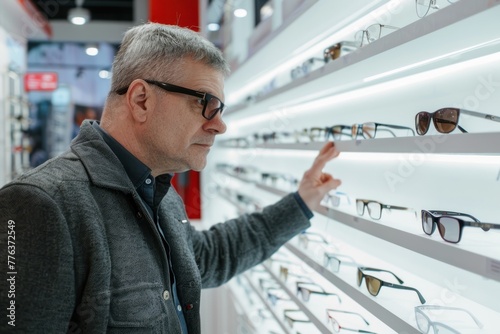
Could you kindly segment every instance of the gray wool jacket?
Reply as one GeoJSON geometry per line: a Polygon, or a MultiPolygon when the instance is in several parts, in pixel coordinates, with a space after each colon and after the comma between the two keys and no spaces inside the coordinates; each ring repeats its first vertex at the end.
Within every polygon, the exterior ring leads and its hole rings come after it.
{"type": "MultiPolygon", "coordinates": [[[[0,267],[7,277],[0,279],[0,332],[37,333],[182,333],[172,300],[169,267],[161,238],[139,196],[119,161],[90,122],[85,122],[67,152],[32,170],[0,189],[0,267]]],[[[209,230],[198,231],[188,222],[182,201],[172,187],[159,206],[159,222],[170,247],[172,264],[177,280],[177,291],[190,334],[204,333],[200,323],[200,288],[215,287],[266,259],[291,238],[311,225],[292,193],[286,196],[277,203],[264,208],[263,212],[245,215],[213,226],[209,230]]]]}

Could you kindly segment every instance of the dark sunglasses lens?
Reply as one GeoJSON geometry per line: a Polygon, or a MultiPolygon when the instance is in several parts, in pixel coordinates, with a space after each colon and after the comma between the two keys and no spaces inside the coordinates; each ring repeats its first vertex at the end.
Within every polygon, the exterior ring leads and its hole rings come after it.
{"type": "Polygon", "coordinates": [[[370,276],[365,276],[366,285],[368,290],[370,294],[374,296],[378,295],[379,291],[381,287],[381,282],[380,280],[370,276]]]}
{"type": "Polygon", "coordinates": [[[458,109],[454,108],[445,108],[439,110],[434,113],[434,124],[438,132],[443,133],[449,133],[453,131],[456,127],[458,122],[458,117],[459,113],[458,109]]]}
{"type": "Polygon", "coordinates": [[[419,135],[424,135],[428,131],[430,123],[431,115],[427,112],[419,112],[416,116],[415,122],[416,130],[419,135]]]}
{"type": "Polygon", "coordinates": [[[364,203],[362,201],[358,200],[356,202],[356,206],[358,215],[362,216],[364,213],[364,203]]]}
{"type": "Polygon", "coordinates": [[[359,269],[358,268],[357,282],[358,286],[360,286],[362,281],[363,275],[362,271],[359,269]]]}
{"type": "Polygon", "coordinates": [[[441,235],[444,240],[449,242],[456,243],[460,240],[460,224],[458,220],[452,217],[440,217],[438,221],[438,225],[439,231],[441,235]]]}
{"type": "Polygon", "coordinates": [[[431,235],[432,234],[434,230],[433,227],[434,227],[433,222],[433,218],[431,214],[429,212],[423,211],[422,214],[422,227],[425,233],[429,235],[431,235]]]}

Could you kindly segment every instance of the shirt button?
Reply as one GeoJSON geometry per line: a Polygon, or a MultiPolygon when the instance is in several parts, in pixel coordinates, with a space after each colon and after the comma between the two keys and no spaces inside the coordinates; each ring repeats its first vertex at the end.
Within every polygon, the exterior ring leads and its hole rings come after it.
{"type": "Polygon", "coordinates": [[[168,300],[170,298],[170,294],[168,290],[165,290],[163,293],[163,298],[164,300],[168,300]]]}
{"type": "Polygon", "coordinates": [[[182,311],[182,307],[179,305],[178,304],[177,309],[180,313],[182,311]]]}
{"type": "Polygon", "coordinates": [[[148,185],[152,183],[150,182],[152,182],[150,178],[147,178],[145,181],[145,183],[148,185]]]}

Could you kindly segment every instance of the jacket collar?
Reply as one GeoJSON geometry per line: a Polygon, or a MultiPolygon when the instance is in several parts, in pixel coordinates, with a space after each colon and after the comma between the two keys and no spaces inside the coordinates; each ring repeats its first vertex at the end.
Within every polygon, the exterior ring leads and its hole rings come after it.
{"type": "Polygon", "coordinates": [[[97,130],[92,125],[93,121],[86,120],[82,124],[78,135],[71,144],[71,149],[78,157],[82,162],[89,176],[91,182],[97,186],[115,189],[127,193],[134,193],[134,187],[127,175],[126,171],[119,160],[103,139],[97,130]]]}

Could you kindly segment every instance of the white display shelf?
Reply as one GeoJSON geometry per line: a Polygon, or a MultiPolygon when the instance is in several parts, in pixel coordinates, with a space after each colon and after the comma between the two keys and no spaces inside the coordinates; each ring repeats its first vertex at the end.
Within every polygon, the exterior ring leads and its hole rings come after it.
{"type": "Polygon", "coordinates": [[[442,242],[438,242],[430,238],[426,238],[398,229],[381,224],[323,206],[319,213],[343,224],[360,231],[407,249],[470,272],[475,273],[487,278],[500,282],[500,260],[465,249],[461,248],[442,242]]]}
{"type": "Polygon", "coordinates": [[[291,301],[295,303],[304,314],[308,317],[312,324],[317,328],[320,333],[326,334],[330,334],[331,330],[327,327],[325,325],[322,321],[317,318],[315,314],[310,311],[307,306],[304,305],[296,296],[274,273],[269,267],[264,264],[262,265],[272,277],[286,293],[290,297],[291,301]]]}
{"type": "MultiPolygon", "coordinates": [[[[479,0],[475,1],[460,1],[403,27],[372,43],[364,46],[356,51],[341,57],[308,74],[274,90],[250,104],[236,103],[234,110],[228,109],[228,115],[233,115],[238,111],[254,114],[279,106],[293,105],[297,103],[295,97],[307,97],[311,100],[343,93],[410,76],[416,74],[441,68],[500,52],[500,23],[485,27],[481,24],[485,22],[499,22],[496,18],[500,17],[500,1],[479,0]],[[471,26],[482,27],[481,34],[470,34],[471,26]],[[425,50],[425,52],[414,52],[414,50],[425,50]]],[[[227,82],[227,96],[231,97],[234,87],[241,87],[243,79],[255,75],[247,70],[238,70],[227,82]]],[[[261,68],[267,61],[260,60],[259,65],[248,62],[249,69],[261,68]]]]}
{"type": "Polygon", "coordinates": [[[311,34],[317,36],[323,35],[325,31],[330,30],[333,24],[340,28],[346,25],[351,24],[390,1],[388,0],[352,0],[348,2],[342,2],[338,1],[339,5],[336,11],[329,10],[331,6],[320,1],[305,0],[303,7],[308,9],[306,13],[302,10],[300,15],[274,32],[265,40],[268,44],[261,43],[257,51],[253,54],[241,65],[231,75],[226,82],[226,95],[230,96],[234,91],[233,87],[241,87],[242,83],[251,83],[255,77],[258,77],[265,73],[267,69],[272,69],[283,63],[283,58],[289,58],[292,54],[283,54],[275,50],[297,50],[311,41],[311,34]],[[312,26],[309,22],[311,17],[315,17],[315,24],[312,26]],[[266,46],[273,44],[272,50],[266,46]],[[304,30],[305,25],[309,29],[304,30]]]}
{"type": "Polygon", "coordinates": [[[395,331],[398,333],[420,333],[418,330],[400,318],[390,311],[382,307],[372,298],[363,293],[358,289],[349,284],[313,260],[306,256],[294,245],[288,242],[285,247],[306,264],[312,268],[318,273],[333,284],[342,291],[381,321],[385,323],[395,331]]]}
{"type": "MultiPolygon", "coordinates": [[[[356,216],[322,205],[317,213],[341,223],[349,227],[418,253],[467,271],[478,274],[484,277],[500,282],[500,259],[476,253],[472,250],[457,247],[454,245],[438,241],[399,229],[375,222],[356,216]]],[[[254,183],[256,187],[263,190],[278,196],[284,196],[290,192],[279,189],[260,183],[254,183]]],[[[236,176],[226,172],[225,174],[246,182],[250,182],[247,179],[236,176]]],[[[234,205],[239,205],[236,201],[226,198],[231,201],[234,205]]]]}
{"type": "MultiPolygon", "coordinates": [[[[444,135],[433,135],[372,139],[350,140],[335,141],[335,144],[340,152],[377,153],[411,153],[434,154],[473,154],[496,155],[500,154],[500,146],[496,143],[500,142],[500,132],[490,132],[488,133],[448,134],[444,135]],[[429,142],[433,146],[429,149],[429,142]]],[[[318,151],[324,146],[325,142],[305,142],[301,143],[278,143],[260,144],[248,147],[249,148],[277,149],[294,150],[305,150],[318,151]]],[[[235,147],[221,143],[221,147],[240,149],[245,149],[245,147],[235,147]]]]}

